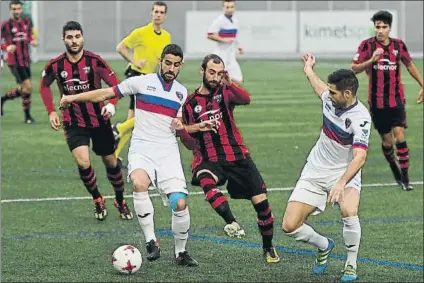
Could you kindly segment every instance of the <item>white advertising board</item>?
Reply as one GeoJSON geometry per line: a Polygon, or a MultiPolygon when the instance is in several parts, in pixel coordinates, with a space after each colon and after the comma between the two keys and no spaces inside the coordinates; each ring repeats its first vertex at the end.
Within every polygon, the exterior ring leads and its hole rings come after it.
{"type": "MultiPolygon", "coordinates": [[[[296,28],[296,12],[269,12],[259,11],[257,12],[237,11],[235,15],[239,23],[239,30],[237,38],[241,45],[244,49],[247,57],[251,54],[288,53],[292,53],[296,52],[297,39],[296,28]]],[[[190,11],[186,13],[186,28],[185,51],[188,55],[193,54],[207,54],[213,51],[216,43],[207,39],[207,32],[209,27],[217,16],[222,15],[222,11],[211,11],[207,12],[201,11],[190,11]]]]}
{"type": "MultiPolygon", "coordinates": [[[[318,52],[322,53],[343,52],[354,53],[362,40],[371,37],[375,35],[371,18],[376,11],[366,11],[309,11],[300,13],[300,32],[299,36],[300,46],[300,52],[318,52]]],[[[390,11],[393,15],[393,21],[391,29],[391,37],[397,37],[398,30],[397,19],[398,19],[396,11],[390,11]]]]}

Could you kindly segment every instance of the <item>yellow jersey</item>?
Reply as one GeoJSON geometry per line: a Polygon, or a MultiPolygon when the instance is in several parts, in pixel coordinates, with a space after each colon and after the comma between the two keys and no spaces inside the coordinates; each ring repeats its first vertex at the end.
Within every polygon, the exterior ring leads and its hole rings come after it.
{"type": "Polygon", "coordinates": [[[146,64],[141,69],[131,64],[131,69],[141,73],[154,73],[158,65],[158,61],[165,46],[171,43],[171,37],[170,33],[163,29],[161,29],[161,33],[157,34],[154,30],[152,22],[150,24],[134,29],[127,37],[123,39],[123,43],[129,48],[132,49],[134,54],[133,57],[136,60],[146,60],[146,64]]]}

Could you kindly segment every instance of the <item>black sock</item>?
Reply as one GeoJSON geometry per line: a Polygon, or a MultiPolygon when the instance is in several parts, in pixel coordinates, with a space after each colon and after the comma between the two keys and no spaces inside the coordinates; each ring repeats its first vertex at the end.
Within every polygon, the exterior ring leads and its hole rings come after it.
{"type": "Polygon", "coordinates": [[[409,165],[409,149],[407,145],[406,141],[396,144],[397,152],[398,159],[402,174],[402,181],[407,182],[409,182],[409,177],[408,173],[409,165]]]}
{"type": "Polygon", "coordinates": [[[226,198],[219,189],[217,189],[215,180],[207,173],[204,173],[199,176],[201,186],[205,194],[207,200],[215,211],[222,217],[227,224],[231,224],[231,223],[236,221],[236,220],[231,210],[228,202],[226,198]]]}
{"type": "Polygon", "coordinates": [[[257,221],[258,227],[262,237],[263,243],[263,248],[268,250],[268,249],[272,247],[273,231],[274,218],[271,211],[268,201],[267,199],[259,203],[253,205],[257,214],[257,221]]]}
{"type": "Polygon", "coordinates": [[[86,169],[80,168],[78,168],[80,177],[82,181],[88,192],[92,195],[93,199],[96,199],[102,196],[98,190],[96,176],[94,171],[91,166],[87,168],[86,169]]]}
{"type": "Polygon", "coordinates": [[[119,165],[115,166],[117,167],[111,168],[106,167],[107,177],[112,186],[113,186],[115,194],[115,198],[117,202],[121,205],[123,203],[124,197],[124,184],[121,169],[119,165]]]}

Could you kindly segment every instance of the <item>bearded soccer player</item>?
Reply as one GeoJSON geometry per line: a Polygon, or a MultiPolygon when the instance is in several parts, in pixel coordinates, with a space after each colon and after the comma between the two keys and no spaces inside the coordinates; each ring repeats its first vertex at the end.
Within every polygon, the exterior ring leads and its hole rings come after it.
{"type": "Polygon", "coordinates": [[[236,105],[246,105],[250,103],[250,97],[247,91],[233,83],[229,74],[225,71],[223,61],[218,55],[212,54],[204,58],[201,66],[202,84],[189,98],[183,108],[184,123],[190,125],[207,121],[219,121],[221,125],[218,132],[198,132],[190,135],[197,141],[197,146],[194,150],[193,167],[193,177],[192,184],[202,187],[207,200],[215,211],[222,217],[227,224],[224,229],[229,236],[237,236],[241,233],[241,229],[232,213],[227,199],[217,187],[227,182],[227,188],[231,198],[250,200],[257,214],[257,223],[262,238],[264,255],[268,263],[280,262],[280,259],[272,243],[274,218],[267,197],[267,191],[266,186],[256,166],[251,158],[247,147],[244,143],[240,131],[235,123],[233,111],[236,105]]]}
{"type": "MultiPolygon", "coordinates": [[[[161,1],[153,2],[151,14],[152,18],[151,22],[147,25],[135,29],[125,38],[118,44],[117,49],[120,54],[130,63],[125,73],[126,78],[143,75],[156,72],[157,63],[164,47],[171,43],[171,36],[166,30],[161,27],[166,18],[167,12],[167,4],[161,1]],[[133,50],[134,55],[131,56],[130,50],[133,50]]],[[[114,127],[115,136],[118,144],[115,154],[119,159],[120,152],[130,139],[132,131],[134,127],[134,115],[135,99],[133,95],[130,95],[130,105],[129,107],[127,121],[115,124],[114,127]]]]}
{"type": "Polygon", "coordinates": [[[1,38],[4,43],[2,47],[8,54],[7,62],[10,69],[16,80],[18,87],[11,90],[1,97],[1,113],[2,117],[4,114],[3,108],[6,101],[14,99],[18,97],[22,97],[22,104],[24,112],[24,122],[30,124],[35,122],[30,114],[31,104],[32,83],[31,80],[31,62],[29,46],[37,46],[37,41],[32,38],[32,23],[29,19],[22,16],[23,9],[20,1],[11,1],[9,4],[9,8],[11,16],[10,19],[2,23],[1,28],[1,38]]]}
{"type": "Polygon", "coordinates": [[[175,129],[184,130],[191,132],[215,130],[216,123],[208,121],[189,126],[183,125],[178,118],[182,115],[181,108],[187,97],[187,89],[181,84],[176,79],[183,64],[183,51],[178,45],[170,44],[165,47],[160,57],[160,72],[153,74],[128,78],[115,87],[97,90],[73,96],[62,96],[61,106],[66,107],[75,102],[98,102],[109,98],[136,95],[135,112],[135,127],[131,140],[128,158],[129,162],[128,175],[133,184],[133,196],[134,208],[136,213],[146,241],[147,259],[152,262],[160,257],[160,250],[154,229],[154,208],[148,192],[149,186],[154,186],[159,192],[165,204],[169,203],[172,210],[172,229],[174,237],[175,260],[178,265],[197,266],[198,262],[189,255],[186,249],[190,224],[190,215],[187,202],[188,194],[184,173],[182,167],[178,144],[176,137],[175,129]]]}
{"type": "Polygon", "coordinates": [[[390,33],[392,22],[392,14],[386,11],[378,11],[371,19],[374,23],[375,32],[376,36],[362,41],[352,61],[352,70],[357,73],[361,72],[365,70],[369,78],[369,89],[368,102],[370,107],[373,124],[380,135],[382,140],[382,150],[397,183],[402,186],[403,190],[408,191],[414,189],[410,183],[408,171],[409,167],[409,151],[405,136],[405,128],[407,127],[406,116],[404,87],[401,80],[401,62],[405,65],[408,71],[421,87],[418,96],[417,102],[422,102],[423,88],[423,80],[417,68],[413,62],[406,46],[402,40],[390,37],[390,33]],[[394,145],[395,145],[397,157],[396,159],[394,145]]]}
{"type": "Polygon", "coordinates": [[[207,38],[216,42],[216,48],[214,52],[223,59],[225,66],[231,77],[232,81],[242,86],[243,77],[241,69],[236,59],[237,51],[242,55],[244,51],[237,39],[237,35],[239,27],[238,21],[234,16],[236,8],[235,0],[225,0],[223,3],[223,8],[224,14],[217,17],[210,26],[208,30],[207,38]]]}
{"type": "Polygon", "coordinates": [[[361,228],[358,214],[361,186],[361,169],[366,161],[371,125],[371,118],[367,109],[357,98],[357,92],[359,85],[358,79],[352,70],[340,69],[329,75],[326,83],[321,80],[313,69],[315,62],[315,55],[307,54],[303,57],[304,67],[304,72],[316,94],[322,102],[323,127],[319,138],[310,152],[300,177],[289,199],[284,216],[282,228],[284,235],[291,237],[298,241],[314,245],[318,250],[313,270],[313,274],[322,274],[326,270],[328,257],[335,246],[335,241],[316,232],[306,221],[309,216],[319,214],[325,210],[327,201],[339,205],[342,218],[344,244],[348,255],[342,272],[341,281],[353,281],[357,279],[357,259],[361,236],[361,228]]]}
{"type": "MultiPolygon", "coordinates": [[[[118,209],[121,218],[125,220],[134,218],[124,199],[124,184],[121,169],[114,154],[115,144],[112,128],[109,118],[114,114],[117,100],[111,100],[105,107],[103,103],[74,103],[67,109],[62,110],[62,118],[67,144],[77,164],[80,177],[88,192],[92,195],[95,207],[94,211],[95,219],[104,220],[107,215],[105,201],[98,189],[96,175],[90,163],[89,147],[91,139],[93,152],[100,156],[106,168],[107,176],[115,192],[114,206],[118,209]]],[[[77,95],[81,93],[100,88],[102,80],[110,86],[118,85],[119,81],[115,74],[101,57],[84,49],[83,29],[79,23],[70,20],[63,27],[63,40],[67,51],[49,62],[44,69],[40,86],[40,92],[48,113],[51,126],[54,130],[59,131],[61,125],[59,117],[55,110],[52,92],[50,86],[56,79],[61,95],[65,97],[77,95]]]]}

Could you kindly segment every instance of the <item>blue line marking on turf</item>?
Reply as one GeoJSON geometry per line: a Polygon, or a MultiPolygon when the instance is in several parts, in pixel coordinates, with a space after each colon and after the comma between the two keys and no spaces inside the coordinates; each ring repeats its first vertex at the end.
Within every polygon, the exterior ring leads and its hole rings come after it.
{"type": "MultiPolygon", "coordinates": [[[[142,233],[139,230],[127,231],[118,230],[120,231],[108,231],[86,232],[67,233],[49,234],[37,234],[15,235],[9,235],[1,237],[4,240],[20,240],[43,239],[54,239],[73,238],[77,237],[81,238],[94,237],[100,237],[120,235],[138,235],[142,233]]],[[[218,244],[224,244],[233,245],[251,248],[263,248],[260,244],[251,243],[223,238],[212,237],[193,234],[190,234],[190,238],[194,240],[206,241],[218,244]]],[[[388,261],[383,261],[366,258],[358,258],[358,262],[382,266],[413,270],[424,271],[424,266],[420,265],[388,261]]],[[[393,223],[402,222],[423,221],[423,218],[419,217],[410,217],[412,218],[386,219],[374,219],[362,221],[362,223],[393,223]]],[[[315,256],[315,251],[298,249],[277,246],[276,249],[281,252],[299,254],[297,255],[315,256]]],[[[314,223],[314,225],[337,225],[341,223],[338,221],[319,221],[314,223]]],[[[156,230],[157,235],[173,237],[172,230],[156,230]]],[[[346,256],[338,254],[331,254],[330,257],[338,259],[345,260],[346,256]]],[[[195,230],[197,231],[214,230],[210,228],[217,228],[217,226],[213,227],[206,227],[195,230]]],[[[219,227],[220,230],[223,227],[219,227]]]]}

